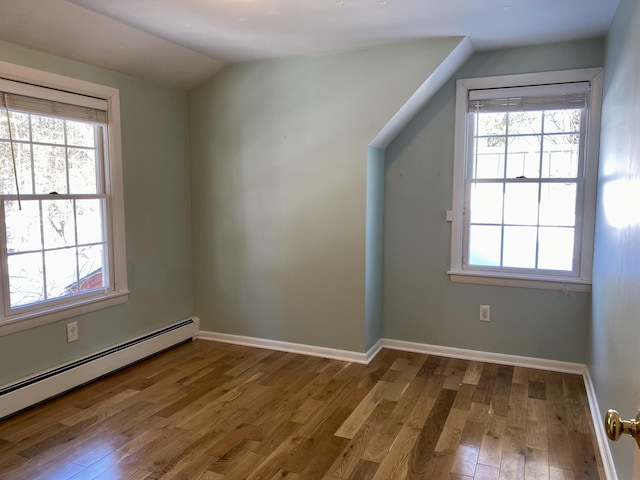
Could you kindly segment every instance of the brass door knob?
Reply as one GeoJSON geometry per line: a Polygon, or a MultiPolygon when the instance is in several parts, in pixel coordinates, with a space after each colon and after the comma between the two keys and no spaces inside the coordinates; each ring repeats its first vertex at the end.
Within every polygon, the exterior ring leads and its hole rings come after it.
{"type": "Polygon", "coordinates": [[[638,446],[640,449],[640,411],[635,419],[626,421],[621,419],[619,413],[615,410],[608,410],[605,419],[605,430],[609,439],[616,441],[624,434],[629,434],[635,439],[638,446]]]}

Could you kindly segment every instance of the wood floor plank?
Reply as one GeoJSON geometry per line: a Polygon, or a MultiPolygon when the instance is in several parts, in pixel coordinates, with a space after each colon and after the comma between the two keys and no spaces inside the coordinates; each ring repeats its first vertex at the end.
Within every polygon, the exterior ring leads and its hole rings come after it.
{"type": "Polygon", "coordinates": [[[362,460],[367,447],[373,440],[380,427],[378,423],[369,420],[358,432],[343,450],[329,469],[328,473],[339,478],[349,478],[362,460]]]}
{"type": "Polygon", "coordinates": [[[599,478],[599,475],[596,454],[593,448],[593,444],[589,435],[581,433],[574,432],[568,437],[571,447],[573,463],[573,471],[574,477],[584,479],[599,478]]]}
{"type": "Polygon", "coordinates": [[[517,383],[513,382],[511,386],[511,391],[509,401],[509,405],[510,407],[527,409],[528,389],[528,383],[517,383]]]}
{"type": "Polygon", "coordinates": [[[548,456],[546,451],[529,448],[525,460],[525,478],[530,479],[539,480],[537,479],[545,480],[549,478],[549,473],[548,456]]]}
{"type": "Polygon", "coordinates": [[[509,406],[507,414],[506,421],[507,425],[516,428],[526,429],[526,427],[528,416],[528,409],[525,405],[525,408],[517,407],[513,406],[509,406]]]}
{"type": "Polygon", "coordinates": [[[581,376],[384,349],[367,365],[212,342],[196,341],[184,344],[0,422],[0,478],[15,480],[63,479],[198,480],[337,480],[406,479],[460,480],[483,479],[605,479],[581,376]]]}
{"type": "Polygon", "coordinates": [[[493,407],[494,414],[503,417],[507,416],[511,390],[514,367],[510,366],[500,366],[498,369],[491,400],[491,404],[493,407]]]}
{"type": "Polygon", "coordinates": [[[377,463],[382,463],[386,457],[397,438],[397,436],[379,433],[376,433],[370,442],[366,445],[365,450],[362,456],[362,460],[368,460],[377,463]]]}
{"type": "Polygon", "coordinates": [[[472,477],[474,475],[477,464],[478,463],[479,449],[468,445],[460,445],[456,453],[453,468],[452,466],[451,473],[472,477]]]}
{"type": "Polygon", "coordinates": [[[382,427],[381,432],[388,434],[397,434],[400,428],[407,423],[408,419],[412,413],[416,403],[420,397],[424,395],[427,383],[423,378],[417,376],[412,378],[411,382],[407,386],[403,394],[394,405],[394,409],[386,415],[386,418],[381,419],[382,427]]]}
{"type": "Polygon", "coordinates": [[[511,426],[507,424],[505,428],[503,447],[503,452],[516,453],[524,456],[527,452],[527,432],[526,427],[523,428],[511,426]]]}
{"type": "Polygon", "coordinates": [[[473,385],[477,385],[481,375],[484,364],[481,362],[474,361],[470,361],[466,371],[463,377],[463,383],[473,385]]]}
{"type": "Polygon", "coordinates": [[[573,472],[569,470],[562,469],[554,466],[550,466],[550,480],[574,480],[573,472]]]}
{"type": "Polygon", "coordinates": [[[391,447],[389,451],[380,465],[373,478],[375,480],[393,480],[406,478],[409,470],[412,448],[416,441],[420,435],[420,430],[409,427],[403,427],[391,447]]]}
{"type": "Polygon", "coordinates": [[[529,379],[529,371],[531,370],[524,367],[514,366],[513,383],[516,384],[527,384],[529,379]]]}
{"type": "Polygon", "coordinates": [[[450,414],[457,392],[454,390],[442,389],[427,420],[421,430],[418,439],[413,448],[411,455],[411,464],[410,473],[412,477],[421,475],[425,475],[427,465],[435,451],[439,440],[441,438],[445,425],[450,414]]]}
{"type": "Polygon", "coordinates": [[[471,421],[467,418],[460,440],[460,445],[467,445],[479,449],[481,445],[484,434],[485,428],[485,423],[481,423],[473,421],[471,421]]]}
{"type": "Polygon", "coordinates": [[[525,480],[525,455],[511,452],[503,452],[500,470],[500,480],[525,480]]]}
{"type": "Polygon", "coordinates": [[[469,360],[464,360],[452,358],[447,363],[447,367],[443,373],[447,378],[443,386],[443,388],[454,390],[458,390],[462,384],[464,376],[469,366],[469,360]]]}
{"type": "Polygon", "coordinates": [[[564,395],[562,378],[562,374],[558,372],[551,372],[547,372],[545,386],[546,384],[546,397],[547,401],[553,404],[564,404],[564,395]]]}
{"type": "Polygon", "coordinates": [[[457,409],[464,410],[469,410],[471,406],[476,387],[476,385],[472,384],[462,383],[459,387],[453,407],[457,409]]]}
{"type": "Polygon", "coordinates": [[[374,478],[376,472],[380,465],[377,463],[365,460],[361,460],[357,465],[352,474],[347,480],[370,480],[374,478]]]}
{"type": "Polygon", "coordinates": [[[455,454],[459,445],[466,421],[468,415],[468,411],[454,408],[453,404],[450,412],[444,425],[440,436],[434,450],[437,452],[445,454],[455,454]]]}
{"type": "Polygon", "coordinates": [[[584,384],[580,376],[569,374],[562,374],[564,398],[565,403],[572,404],[588,405],[588,401],[584,384]]]}
{"type": "Polygon", "coordinates": [[[503,445],[504,439],[503,437],[505,425],[496,423],[494,428],[496,430],[488,431],[483,435],[478,462],[478,463],[482,465],[495,468],[499,470],[502,461],[503,445]]]}
{"type": "Polygon", "coordinates": [[[481,464],[478,464],[475,473],[474,480],[499,480],[500,472],[499,468],[489,466],[481,464]]]}
{"type": "Polygon", "coordinates": [[[565,405],[553,403],[547,405],[549,452],[549,461],[550,465],[563,469],[572,470],[573,464],[571,448],[569,441],[569,431],[566,418],[566,410],[565,405]]]}
{"type": "Polygon", "coordinates": [[[352,439],[365,422],[368,417],[372,414],[376,407],[383,398],[386,392],[391,388],[391,383],[380,381],[371,389],[369,393],[341,426],[336,433],[337,436],[352,439]]]}

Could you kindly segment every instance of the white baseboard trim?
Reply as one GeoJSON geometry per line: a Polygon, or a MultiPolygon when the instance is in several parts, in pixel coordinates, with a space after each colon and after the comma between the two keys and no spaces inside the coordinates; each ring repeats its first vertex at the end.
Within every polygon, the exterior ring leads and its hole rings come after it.
{"type": "Polygon", "coordinates": [[[592,419],[594,426],[596,437],[600,452],[601,460],[605,474],[607,480],[618,480],[617,474],[612,456],[609,442],[604,428],[604,424],[592,381],[588,370],[586,367],[583,376],[586,390],[592,419]]]}
{"type": "Polygon", "coordinates": [[[538,369],[583,375],[586,368],[584,364],[575,363],[529,357],[456,348],[389,339],[382,339],[381,344],[382,348],[388,348],[398,350],[471,360],[490,363],[494,363],[538,369]]]}
{"type": "Polygon", "coordinates": [[[382,343],[383,341],[384,340],[380,339],[367,351],[366,356],[366,364],[369,364],[377,355],[383,347],[382,343]]]}
{"type": "Polygon", "coordinates": [[[198,335],[200,339],[255,347],[321,357],[357,363],[369,364],[382,348],[449,357],[547,370],[582,375],[587,367],[583,364],[488,352],[433,345],[389,339],[384,338],[379,340],[365,353],[329,348],[297,343],[206,331],[200,331],[198,335]]]}
{"type": "Polygon", "coordinates": [[[185,320],[154,331],[132,340],[108,348],[95,353],[33,375],[0,387],[0,419],[10,415],[79,386],[90,382],[105,375],[190,339],[195,338],[199,328],[199,318],[191,317],[185,320]]]}
{"type": "Polygon", "coordinates": [[[200,331],[197,338],[204,340],[241,345],[300,354],[363,364],[368,364],[370,360],[368,353],[361,353],[350,351],[282,341],[214,332],[206,331],[200,331]]]}

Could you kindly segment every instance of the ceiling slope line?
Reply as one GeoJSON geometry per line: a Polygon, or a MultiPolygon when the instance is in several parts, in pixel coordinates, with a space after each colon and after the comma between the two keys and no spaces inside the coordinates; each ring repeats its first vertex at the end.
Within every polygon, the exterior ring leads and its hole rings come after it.
{"type": "Polygon", "coordinates": [[[368,146],[385,149],[409,123],[437,92],[472,55],[474,50],[470,40],[466,37],[462,37],[460,42],[442,62],[418,88],[398,111],[376,135],[368,146]]]}

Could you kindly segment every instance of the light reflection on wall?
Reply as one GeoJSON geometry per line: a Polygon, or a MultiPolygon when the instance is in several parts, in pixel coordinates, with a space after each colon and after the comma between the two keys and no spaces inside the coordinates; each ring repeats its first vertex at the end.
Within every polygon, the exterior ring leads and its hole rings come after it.
{"type": "Polygon", "coordinates": [[[603,201],[604,211],[607,223],[611,226],[619,229],[636,226],[640,226],[640,180],[621,179],[607,182],[603,188],[603,201]]]}

